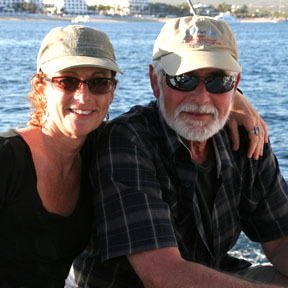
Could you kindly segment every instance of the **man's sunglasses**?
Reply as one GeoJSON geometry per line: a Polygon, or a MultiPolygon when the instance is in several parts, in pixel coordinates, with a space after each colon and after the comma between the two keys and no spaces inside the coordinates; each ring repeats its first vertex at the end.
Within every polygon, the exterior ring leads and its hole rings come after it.
{"type": "Polygon", "coordinates": [[[198,86],[199,82],[203,82],[205,85],[207,91],[214,94],[220,94],[225,93],[230,91],[234,88],[236,81],[235,76],[231,75],[227,75],[224,73],[212,75],[209,76],[204,79],[197,77],[191,73],[186,73],[176,76],[171,76],[165,73],[166,77],[166,82],[169,87],[173,89],[186,92],[195,90],[194,89],[198,86]]]}
{"type": "Polygon", "coordinates": [[[45,80],[51,82],[53,87],[57,89],[72,92],[76,91],[79,87],[81,83],[87,84],[89,91],[93,94],[103,94],[112,91],[115,87],[117,83],[117,80],[113,78],[95,78],[88,80],[81,80],[77,78],[65,76],[58,76],[60,77],[45,78],[45,80]]]}

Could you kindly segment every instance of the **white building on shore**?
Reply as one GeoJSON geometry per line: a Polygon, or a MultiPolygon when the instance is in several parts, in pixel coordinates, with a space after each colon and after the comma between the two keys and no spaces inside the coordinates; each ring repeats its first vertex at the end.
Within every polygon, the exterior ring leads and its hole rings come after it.
{"type": "Polygon", "coordinates": [[[11,8],[15,7],[19,5],[21,5],[25,3],[32,3],[36,5],[38,8],[42,7],[42,4],[43,0],[0,0],[0,7],[11,8]]]}
{"type": "Polygon", "coordinates": [[[0,0],[0,8],[4,9],[12,9],[20,4],[27,3],[33,3],[39,8],[45,7],[52,12],[60,13],[62,12],[70,14],[88,14],[88,6],[96,6],[101,5],[110,7],[109,13],[112,14],[127,15],[131,15],[140,14],[148,5],[148,0],[86,0],[0,0]]]}
{"type": "Polygon", "coordinates": [[[109,6],[110,8],[111,13],[123,15],[133,15],[141,13],[148,5],[148,0],[124,0],[118,1],[120,0],[84,0],[87,4],[89,6],[99,6],[97,5],[109,6]]]}
{"type": "Polygon", "coordinates": [[[14,5],[19,3],[19,2],[23,3],[23,0],[22,1],[16,0],[0,0],[0,7],[13,7],[14,5]]]}
{"type": "Polygon", "coordinates": [[[62,12],[70,14],[87,14],[88,10],[88,7],[85,1],[83,0],[39,0],[42,1],[43,5],[47,7],[48,6],[57,8],[56,9],[57,13],[61,13],[62,12]]]}

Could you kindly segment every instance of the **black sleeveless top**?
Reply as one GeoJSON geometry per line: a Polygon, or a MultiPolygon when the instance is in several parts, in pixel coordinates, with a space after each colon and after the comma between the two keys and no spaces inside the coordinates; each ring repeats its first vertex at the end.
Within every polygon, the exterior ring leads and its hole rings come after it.
{"type": "Polygon", "coordinates": [[[30,148],[21,136],[14,131],[10,131],[0,135],[0,287],[46,288],[64,287],[64,283],[73,260],[87,245],[90,233],[92,212],[91,201],[91,185],[89,181],[88,171],[91,153],[87,153],[92,146],[86,142],[81,152],[82,158],[82,168],[81,191],[77,205],[73,213],[67,217],[48,212],[43,206],[36,187],[37,182],[35,169],[30,148]]]}

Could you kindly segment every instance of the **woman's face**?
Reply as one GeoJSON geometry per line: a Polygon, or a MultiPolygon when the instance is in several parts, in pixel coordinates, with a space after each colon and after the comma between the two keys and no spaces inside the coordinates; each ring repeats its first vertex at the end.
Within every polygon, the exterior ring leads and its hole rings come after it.
{"type": "Polygon", "coordinates": [[[60,133],[73,138],[84,136],[95,129],[101,124],[107,113],[114,96],[115,85],[112,86],[109,92],[93,93],[89,90],[87,83],[81,83],[72,91],[59,88],[60,85],[71,82],[71,78],[54,78],[57,77],[73,77],[85,81],[97,78],[112,78],[112,72],[106,69],[91,67],[80,67],[78,68],[72,68],[48,75],[47,78],[52,79],[53,83],[47,79],[44,91],[47,101],[47,121],[44,127],[54,133],[60,133]]]}

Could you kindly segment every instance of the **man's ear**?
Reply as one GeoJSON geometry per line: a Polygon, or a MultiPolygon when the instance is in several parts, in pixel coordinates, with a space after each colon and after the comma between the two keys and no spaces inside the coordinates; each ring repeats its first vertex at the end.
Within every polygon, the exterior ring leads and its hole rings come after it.
{"type": "Polygon", "coordinates": [[[241,73],[238,73],[236,81],[234,88],[235,93],[237,90],[237,88],[241,78],[241,73]]]}
{"type": "MultiPolygon", "coordinates": [[[[241,77],[241,73],[238,73],[235,85],[232,91],[233,91],[232,98],[233,99],[234,99],[236,94],[238,90],[237,90],[239,82],[240,82],[241,77]]],[[[242,93],[241,89],[240,92],[237,93],[239,93],[243,94],[242,93]]]]}
{"type": "Polygon", "coordinates": [[[149,68],[149,72],[151,88],[152,88],[154,95],[157,98],[159,98],[160,94],[158,83],[158,81],[157,77],[154,72],[154,68],[150,63],[149,68]]]}

